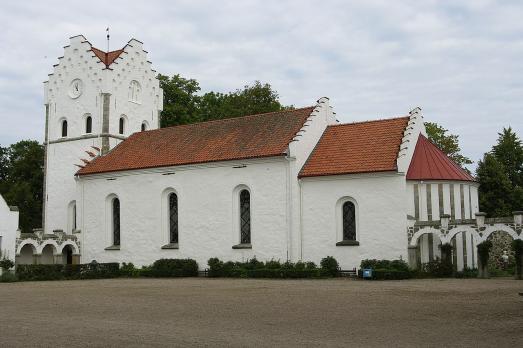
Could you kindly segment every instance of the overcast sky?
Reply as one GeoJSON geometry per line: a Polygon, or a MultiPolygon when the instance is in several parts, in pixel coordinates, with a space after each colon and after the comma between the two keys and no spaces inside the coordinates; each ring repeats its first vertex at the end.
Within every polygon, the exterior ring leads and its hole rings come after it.
{"type": "Polygon", "coordinates": [[[257,80],[270,83],[279,93],[283,103],[298,106],[313,105],[319,97],[328,96],[340,121],[347,122],[404,115],[415,106],[421,107],[427,121],[435,121],[459,135],[464,155],[477,160],[491,147],[503,127],[511,125],[521,137],[523,132],[523,1],[345,1],[244,1],[106,1],[47,1],[5,1],[0,4],[0,144],[4,146],[23,139],[43,140],[44,127],[43,83],[72,35],[83,34],[95,47],[106,48],[105,27],[111,27],[111,49],[121,48],[132,37],[142,40],[156,71],[165,74],[179,74],[199,81],[203,91],[231,91],[257,80]]]}

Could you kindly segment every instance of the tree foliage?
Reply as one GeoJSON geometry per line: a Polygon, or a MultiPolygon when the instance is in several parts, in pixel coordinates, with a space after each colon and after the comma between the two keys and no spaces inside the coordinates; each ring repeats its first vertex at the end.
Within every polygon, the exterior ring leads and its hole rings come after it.
{"type": "Polygon", "coordinates": [[[14,144],[8,147],[0,147],[0,192],[9,205],[18,206],[20,213],[20,227],[23,232],[31,232],[33,228],[41,227],[42,215],[43,185],[43,171],[44,149],[38,142],[25,140],[14,144]]]}
{"type": "Polygon", "coordinates": [[[164,92],[164,109],[161,116],[161,123],[162,127],[226,118],[243,116],[252,114],[276,111],[292,108],[292,106],[285,107],[279,101],[279,94],[268,84],[263,84],[257,80],[252,86],[247,85],[233,92],[223,93],[210,91],[202,95],[197,94],[201,91],[199,83],[193,79],[187,79],[177,75],[170,77],[161,74],[157,77],[164,92]]]}
{"type": "Polygon", "coordinates": [[[523,186],[523,147],[521,141],[510,127],[503,129],[502,133],[498,133],[498,137],[497,144],[492,147],[492,152],[499,162],[503,165],[510,180],[513,186],[523,186]]]}
{"type": "Polygon", "coordinates": [[[514,210],[523,210],[523,147],[519,138],[510,128],[504,128],[499,135],[497,142],[492,148],[491,152],[485,154],[483,160],[478,163],[477,176],[480,186],[479,191],[480,209],[492,217],[501,216],[510,216],[514,210]]]}
{"type": "Polygon", "coordinates": [[[474,162],[472,160],[464,156],[460,153],[461,149],[459,145],[459,135],[449,134],[447,129],[444,128],[436,123],[431,122],[427,122],[425,125],[428,137],[431,141],[435,144],[451,159],[456,163],[462,167],[468,164],[472,164],[474,162]]]}

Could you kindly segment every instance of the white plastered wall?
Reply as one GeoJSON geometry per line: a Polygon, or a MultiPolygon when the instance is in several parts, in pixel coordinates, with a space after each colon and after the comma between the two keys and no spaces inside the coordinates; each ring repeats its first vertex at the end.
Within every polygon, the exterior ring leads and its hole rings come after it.
{"type": "Polygon", "coordinates": [[[404,176],[396,173],[383,173],[381,174],[362,174],[307,178],[302,179],[303,209],[303,259],[318,262],[325,256],[334,256],[338,261],[343,269],[358,268],[362,259],[396,259],[401,258],[407,261],[407,248],[406,219],[407,201],[405,197],[406,188],[404,176]],[[356,204],[357,233],[358,246],[335,246],[341,239],[339,226],[342,222],[341,214],[337,213],[338,201],[344,198],[351,198],[356,204]]]}
{"type": "Polygon", "coordinates": [[[15,260],[15,252],[16,242],[19,220],[19,213],[17,209],[9,207],[6,203],[2,196],[0,194],[0,249],[2,256],[7,258],[14,262],[15,260]]]}
{"type": "Polygon", "coordinates": [[[206,268],[208,259],[215,256],[223,260],[246,260],[255,256],[261,260],[277,259],[285,261],[287,257],[286,242],[287,230],[286,208],[287,162],[283,156],[278,158],[214,163],[206,165],[184,166],[144,171],[134,171],[82,177],[78,180],[79,209],[82,218],[79,222],[82,230],[82,262],[96,261],[101,262],[132,262],[136,265],[145,265],[161,258],[192,258],[198,261],[200,269],[206,268]],[[240,244],[235,211],[238,207],[233,195],[239,184],[248,187],[251,193],[251,239],[252,249],[232,249],[233,245],[240,244]],[[168,233],[161,221],[169,218],[162,207],[162,197],[168,197],[164,193],[172,188],[178,194],[179,220],[179,249],[160,249],[163,245],[168,244],[168,233]],[[121,214],[121,250],[103,250],[112,244],[107,220],[110,216],[105,204],[106,197],[113,194],[120,198],[121,214]]]}

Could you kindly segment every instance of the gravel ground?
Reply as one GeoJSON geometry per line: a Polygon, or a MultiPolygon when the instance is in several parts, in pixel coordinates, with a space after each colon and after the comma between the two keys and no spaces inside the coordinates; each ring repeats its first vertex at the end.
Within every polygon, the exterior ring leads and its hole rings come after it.
{"type": "Polygon", "coordinates": [[[188,278],[184,279],[124,279],[80,281],[25,282],[0,285],[0,346],[91,347],[220,346],[284,346],[393,347],[422,346],[523,347],[523,297],[517,294],[523,290],[523,282],[510,279],[466,280],[359,281],[345,279],[323,280],[255,280],[188,278]]]}

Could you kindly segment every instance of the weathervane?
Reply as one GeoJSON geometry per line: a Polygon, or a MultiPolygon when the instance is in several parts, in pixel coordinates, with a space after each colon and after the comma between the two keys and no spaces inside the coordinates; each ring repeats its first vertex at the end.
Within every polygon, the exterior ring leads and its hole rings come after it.
{"type": "Polygon", "coordinates": [[[106,30],[107,36],[107,52],[109,52],[109,43],[110,39],[109,28],[108,26],[106,30]]]}

